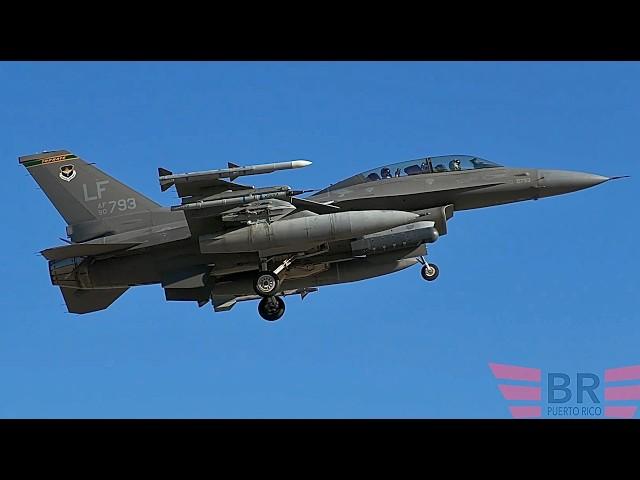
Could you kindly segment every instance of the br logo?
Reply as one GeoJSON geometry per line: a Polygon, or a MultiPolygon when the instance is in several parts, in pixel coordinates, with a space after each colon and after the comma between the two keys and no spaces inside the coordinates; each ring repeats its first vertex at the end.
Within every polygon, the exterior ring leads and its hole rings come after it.
{"type": "Polygon", "coordinates": [[[593,417],[632,418],[636,415],[637,403],[640,399],[640,365],[608,369],[604,370],[604,374],[589,372],[579,372],[572,374],[554,371],[547,372],[543,375],[542,369],[503,364],[488,363],[493,375],[499,382],[498,386],[503,398],[509,402],[509,412],[513,418],[556,418],[577,417],[586,418],[593,417]]]}

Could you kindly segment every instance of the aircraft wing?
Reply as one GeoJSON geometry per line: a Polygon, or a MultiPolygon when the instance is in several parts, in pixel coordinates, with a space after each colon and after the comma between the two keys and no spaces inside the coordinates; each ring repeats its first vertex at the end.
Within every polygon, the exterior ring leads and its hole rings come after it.
{"type": "Polygon", "coordinates": [[[225,222],[237,222],[242,223],[253,222],[257,220],[264,220],[275,221],[290,213],[296,209],[290,202],[274,198],[272,199],[262,200],[251,202],[241,206],[224,211],[221,215],[221,219],[225,222]]]}
{"type": "Polygon", "coordinates": [[[190,203],[171,208],[177,210],[183,210],[191,232],[193,236],[205,233],[212,233],[223,229],[224,224],[235,223],[243,224],[261,219],[267,219],[273,222],[296,209],[291,203],[275,198],[270,198],[263,200],[250,201],[235,207],[220,201],[212,201],[208,204],[204,202],[190,203]]]}
{"type": "Polygon", "coordinates": [[[296,191],[285,185],[257,188],[224,180],[222,178],[236,179],[238,176],[268,173],[278,170],[303,167],[311,163],[308,160],[294,161],[241,167],[230,163],[229,168],[216,170],[178,174],[162,168],[158,169],[161,190],[165,191],[174,185],[182,200],[180,205],[171,206],[171,211],[183,211],[193,237],[206,233],[214,233],[223,229],[226,223],[246,223],[260,220],[275,221],[297,209],[320,210],[324,213],[328,211],[336,211],[337,207],[320,204],[312,201],[300,200],[293,196],[306,192],[301,190],[296,191]]]}

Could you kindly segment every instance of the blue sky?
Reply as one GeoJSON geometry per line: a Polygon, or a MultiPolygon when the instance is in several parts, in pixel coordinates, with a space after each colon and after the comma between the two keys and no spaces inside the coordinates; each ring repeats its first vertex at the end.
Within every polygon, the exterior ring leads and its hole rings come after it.
{"type": "Polygon", "coordinates": [[[640,108],[640,63],[279,62],[179,63],[112,62],[94,63],[0,63],[0,152],[5,170],[2,198],[5,231],[1,241],[0,417],[72,418],[79,417],[134,418],[158,417],[269,418],[507,418],[509,414],[487,363],[499,362],[571,373],[640,364],[639,268],[637,196],[640,108]],[[157,183],[158,165],[178,172],[221,167],[228,161],[245,164],[307,158],[314,162],[311,167],[254,178],[253,184],[317,188],[378,165],[430,155],[470,153],[505,165],[564,169],[634,177],[560,197],[455,214],[448,231],[430,250],[430,258],[440,266],[440,278],[431,284],[421,280],[418,267],[364,282],[324,288],[304,300],[289,298],[284,319],[268,324],[257,315],[255,303],[241,304],[226,314],[180,302],[166,303],[160,286],[133,288],[106,311],[84,316],[67,314],[59,290],[49,284],[46,261],[35,252],[61,243],[65,223],[17,161],[18,155],[67,148],[166,206],[176,201],[174,191],[161,193],[157,183]]]}

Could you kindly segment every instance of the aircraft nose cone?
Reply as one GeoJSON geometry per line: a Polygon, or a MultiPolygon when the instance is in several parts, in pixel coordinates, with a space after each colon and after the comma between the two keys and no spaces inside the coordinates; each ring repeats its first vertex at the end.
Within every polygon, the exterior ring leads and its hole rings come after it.
{"type": "Polygon", "coordinates": [[[547,196],[564,194],[580,190],[594,186],[610,180],[609,177],[593,174],[581,172],[554,170],[539,170],[538,188],[540,189],[540,196],[547,196]]]}

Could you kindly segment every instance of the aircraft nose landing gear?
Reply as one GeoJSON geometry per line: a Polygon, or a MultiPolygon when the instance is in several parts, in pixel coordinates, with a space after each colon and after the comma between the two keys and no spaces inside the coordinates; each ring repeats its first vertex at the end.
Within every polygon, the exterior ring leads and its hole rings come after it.
{"type": "Polygon", "coordinates": [[[437,265],[433,263],[427,263],[424,258],[420,257],[419,261],[423,266],[421,270],[421,275],[425,281],[434,281],[439,275],[439,269],[437,265]]]}
{"type": "Polygon", "coordinates": [[[421,270],[421,274],[424,280],[429,281],[433,281],[438,277],[439,273],[439,269],[436,264],[430,263],[432,264],[427,264],[423,266],[421,270]]]}
{"type": "Polygon", "coordinates": [[[258,306],[258,312],[262,318],[268,321],[275,321],[281,318],[285,311],[285,303],[280,297],[274,296],[266,296],[261,299],[258,306]]]}

